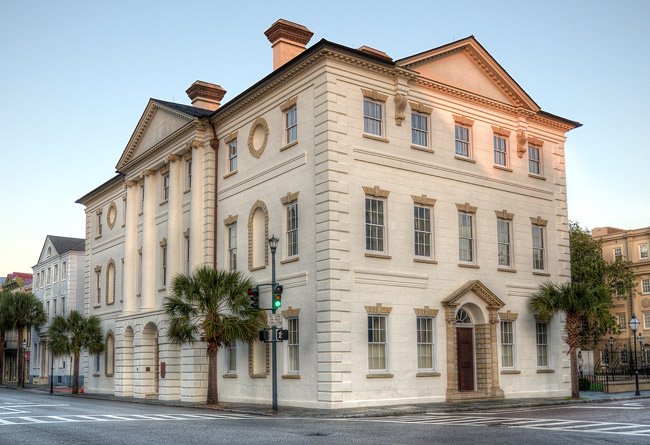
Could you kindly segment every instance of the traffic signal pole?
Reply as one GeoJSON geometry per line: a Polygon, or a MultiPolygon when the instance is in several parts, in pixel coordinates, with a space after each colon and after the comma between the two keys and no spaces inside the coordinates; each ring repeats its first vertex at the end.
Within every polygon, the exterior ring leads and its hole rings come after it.
{"type": "MultiPolygon", "coordinates": [[[[276,335],[276,326],[273,322],[271,331],[272,353],[272,409],[274,413],[278,411],[277,392],[277,358],[276,335]]],[[[275,290],[276,284],[275,257],[276,250],[272,245],[271,249],[272,257],[272,292],[275,290]]],[[[272,313],[276,314],[276,307],[273,301],[272,302],[272,313]]],[[[273,293],[272,293],[272,301],[274,299],[273,293]]]]}

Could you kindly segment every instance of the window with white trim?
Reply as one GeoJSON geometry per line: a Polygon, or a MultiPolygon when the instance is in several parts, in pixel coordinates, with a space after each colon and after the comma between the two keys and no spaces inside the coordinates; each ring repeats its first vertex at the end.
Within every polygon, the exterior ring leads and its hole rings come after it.
{"type": "Polygon", "coordinates": [[[227,344],[225,350],[226,348],[226,352],[227,374],[236,374],[237,370],[237,353],[236,342],[234,341],[227,344]]]}
{"type": "Polygon", "coordinates": [[[649,257],[649,254],[648,243],[643,243],[639,245],[639,257],[641,260],[650,258],[649,257]]]}
{"type": "Polygon", "coordinates": [[[162,193],[161,200],[164,201],[168,201],[169,197],[170,177],[170,176],[169,172],[162,174],[162,193]]]}
{"type": "Polygon", "coordinates": [[[297,141],[297,107],[298,106],[294,105],[285,111],[285,134],[286,144],[289,144],[293,142],[297,141]]]}
{"type": "Polygon", "coordinates": [[[617,313],[616,316],[617,324],[619,329],[623,331],[627,330],[626,315],[625,313],[617,313]]]}
{"type": "Polygon", "coordinates": [[[644,314],[643,312],[644,325],[644,329],[646,330],[650,330],[650,312],[645,312],[644,314]]]}
{"type": "Polygon", "coordinates": [[[98,353],[94,355],[94,374],[98,375],[100,371],[100,354],[98,353]]]}
{"type": "Polygon", "coordinates": [[[650,294],[650,278],[645,278],[641,279],[641,288],[642,294],[650,294]]]}
{"type": "Polygon", "coordinates": [[[52,281],[52,272],[51,267],[48,267],[47,272],[47,284],[50,285],[52,281]]]}
{"type": "Polygon", "coordinates": [[[512,267],[512,253],[511,230],[511,221],[503,218],[497,218],[498,263],[499,266],[508,268],[512,267]]]}
{"type": "Polygon", "coordinates": [[[291,317],[287,319],[288,331],[289,333],[287,345],[288,349],[288,369],[290,373],[296,373],[300,371],[299,350],[299,317],[291,317]]]}
{"type": "Polygon", "coordinates": [[[387,371],[387,317],[383,315],[368,315],[368,369],[371,371],[387,371]]]}
{"type": "Polygon", "coordinates": [[[386,248],[385,237],[385,201],[382,199],[371,197],[365,197],[365,245],[367,251],[381,252],[385,252],[386,248]]]}
{"type": "Polygon", "coordinates": [[[533,270],[540,271],[545,271],[545,265],[545,230],[544,226],[532,224],[532,242],[533,264],[533,270]]]}
{"type": "Polygon", "coordinates": [[[54,275],[53,282],[57,282],[59,278],[58,269],[58,264],[55,264],[54,267],[54,275]]]}
{"type": "Polygon", "coordinates": [[[467,157],[467,158],[471,157],[471,150],[470,137],[471,131],[470,127],[456,123],[455,128],[455,154],[458,156],[467,157]]]}
{"type": "Polygon", "coordinates": [[[191,250],[190,237],[189,232],[185,238],[185,246],[184,250],[185,254],[185,262],[184,260],[185,266],[185,274],[188,275],[190,274],[190,256],[191,250]]]}
{"type": "Polygon", "coordinates": [[[537,361],[537,367],[548,367],[548,323],[537,321],[536,324],[536,339],[537,361]]]}
{"type": "Polygon", "coordinates": [[[192,162],[191,158],[188,158],[185,162],[185,184],[186,190],[190,190],[192,185],[192,162]]]}
{"type": "Polygon", "coordinates": [[[459,261],[468,262],[475,262],[475,248],[474,225],[474,215],[470,213],[459,212],[458,216],[459,238],[459,261]]]}
{"type": "Polygon", "coordinates": [[[229,167],[229,172],[232,172],[237,170],[237,139],[234,139],[230,141],[229,140],[228,145],[229,167]]]}
{"type": "Polygon", "coordinates": [[[233,271],[237,270],[237,223],[235,222],[228,226],[228,244],[229,266],[229,270],[233,271]]]}
{"type": "Polygon", "coordinates": [[[287,230],[286,234],[287,242],[287,257],[292,257],[298,255],[298,203],[295,201],[286,206],[286,224],[287,230]]]}
{"type": "Polygon", "coordinates": [[[101,303],[101,297],[102,293],[101,288],[101,269],[96,269],[96,305],[100,305],[101,303]]]}
{"type": "Polygon", "coordinates": [[[493,135],[494,155],[494,164],[506,167],[508,162],[507,153],[507,141],[505,137],[496,134],[493,135]]]}
{"type": "Polygon", "coordinates": [[[412,144],[423,147],[428,147],[429,131],[429,115],[416,111],[412,111],[411,115],[412,129],[412,144]]]}
{"type": "Polygon", "coordinates": [[[532,145],[528,145],[528,157],[529,173],[540,176],[542,175],[542,170],[541,151],[540,147],[532,145]]]}
{"type": "Polygon", "coordinates": [[[96,215],[97,217],[97,231],[96,236],[98,237],[102,236],[102,214],[101,212],[96,215]]]}
{"type": "Polygon", "coordinates": [[[106,278],[107,283],[106,290],[106,304],[109,305],[115,303],[115,279],[116,275],[115,274],[116,270],[115,269],[115,265],[112,261],[107,265],[106,278]]]}
{"type": "Polygon", "coordinates": [[[427,207],[419,205],[414,205],[414,256],[431,258],[433,253],[432,244],[432,226],[431,207],[427,207]]]}
{"type": "Polygon", "coordinates": [[[167,248],[166,244],[162,246],[161,247],[161,284],[164,288],[165,287],[167,283],[167,248]]]}
{"type": "Polygon", "coordinates": [[[138,271],[137,292],[137,296],[140,296],[142,293],[143,271],[143,261],[142,248],[140,248],[138,252],[138,271]]]}
{"type": "Polygon", "coordinates": [[[379,101],[368,98],[364,98],[364,132],[372,135],[381,136],[383,135],[383,109],[384,103],[379,101]]]}
{"type": "Polygon", "coordinates": [[[434,317],[417,316],[416,321],[417,345],[417,361],[419,370],[433,371],[435,368],[435,330],[434,317]]]}
{"type": "Polygon", "coordinates": [[[614,259],[617,260],[621,258],[622,258],[622,251],[621,247],[615,247],[613,250],[614,259]]]}
{"type": "Polygon", "coordinates": [[[139,213],[142,214],[144,209],[145,195],[145,185],[143,180],[140,185],[140,198],[139,209],[139,213]]]}
{"type": "Polygon", "coordinates": [[[501,366],[504,368],[515,368],[514,332],[514,322],[511,320],[501,320],[500,324],[501,332],[501,366]]]}
{"type": "Polygon", "coordinates": [[[66,310],[65,297],[61,297],[61,313],[64,318],[66,315],[66,310]]]}

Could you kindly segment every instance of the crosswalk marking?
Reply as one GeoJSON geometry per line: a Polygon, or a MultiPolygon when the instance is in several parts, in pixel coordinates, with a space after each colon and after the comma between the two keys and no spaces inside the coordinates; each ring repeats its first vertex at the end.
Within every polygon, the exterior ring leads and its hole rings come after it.
{"type": "Polygon", "coordinates": [[[206,420],[231,419],[243,419],[255,417],[254,416],[243,414],[196,414],[174,413],[172,414],[123,414],[119,415],[107,414],[85,415],[77,414],[53,416],[16,416],[8,418],[0,418],[0,428],[3,426],[33,424],[64,423],[77,422],[114,422],[137,421],[168,421],[172,420],[179,421],[206,420]]]}

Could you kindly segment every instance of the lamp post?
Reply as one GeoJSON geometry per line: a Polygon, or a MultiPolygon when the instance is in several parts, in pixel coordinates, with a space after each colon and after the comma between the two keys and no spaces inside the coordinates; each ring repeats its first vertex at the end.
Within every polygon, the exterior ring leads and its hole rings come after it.
{"type": "MultiPolygon", "coordinates": [[[[641,359],[642,365],[642,370],[646,369],[643,365],[645,363],[644,350],[643,343],[645,339],[643,335],[639,334],[637,338],[639,345],[639,352],[641,355],[642,361],[641,359]]],[[[647,375],[647,369],[644,374],[647,375]]]]}
{"type": "MultiPolygon", "coordinates": [[[[276,326],[273,322],[271,329],[272,357],[272,408],[273,412],[278,412],[277,393],[277,361],[276,332],[276,326]]],[[[268,241],[272,257],[272,276],[271,282],[272,293],[276,285],[275,256],[279,240],[275,235],[273,235],[268,241]]],[[[272,313],[275,314],[276,310],[275,305],[272,303],[272,313]]]]}
{"type": "Polygon", "coordinates": [[[19,358],[19,360],[22,360],[21,374],[20,377],[21,387],[24,388],[25,380],[26,357],[26,351],[27,343],[25,339],[24,338],[21,345],[22,347],[22,357],[19,358]]]}
{"type": "Polygon", "coordinates": [[[635,383],[636,392],[635,390],[635,396],[640,396],[639,386],[638,373],[638,369],[636,359],[636,354],[637,350],[636,343],[636,333],[640,323],[635,314],[633,314],[629,322],[629,326],[632,331],[634,339],[634,361],[635,383]]]}
{"type": "Polygon", "coordinates": [[[614,339],[611,335],[608,341],[609,345],[610,358],[609,362],[610,364],[610,368],[612,379],[613,381],[614,377],[614,368],[613,355],[614,339]]]}
{"type": "MultiPolygon", "coordinates": [[[[53,394],[53,380],[54,374],[53,376],[54,370],[54,356],[50,346],[51,365],[50,384],[50,394],[53,394]]],[[[50,341],[50,345],[51,347],[51,343],[50,341]]]]}

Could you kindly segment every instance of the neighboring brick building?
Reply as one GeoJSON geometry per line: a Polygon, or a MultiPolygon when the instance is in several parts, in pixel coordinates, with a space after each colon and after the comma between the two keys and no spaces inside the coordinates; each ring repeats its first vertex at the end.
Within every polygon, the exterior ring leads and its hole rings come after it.
{"type": "MultiPolygon", "coordinates": [[[[198,80],[187,91],[193,106],[151,99],[118,163],[118,175],[78,201],[86,207],[86,311],[101,316],[107,339],[106,353],[86,361],[86,388],[118,395],[204,401],[207,389],[205,345],[174,345],[168,342],[162,309],[172,276],[204,265],[243,270],[259,282],[270,281],[270,257],[266,239],[279,234],[277,279],[285,288],[282,314],[291,339],[279,346],[279,404],[327,408],[484,398],[568,395],[570,378],[561,320],[538,321],[528,307],[529,298],[542,281],[564,282],[570,278],[564,150],[567,132],[581,124],[544,112],[472,36],[395,62],[383,52],[365,46],[355,50],[323,39],[305,50],[312,33],[304,27],[280,19],[266,33],[273,46],[273,72],[222,106],[223,88],[198,80]]],[[[238,343],[219,352],[219,400],[269,403],[271,383],[267,345],[238,343]]]]}

